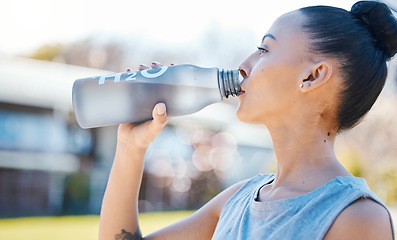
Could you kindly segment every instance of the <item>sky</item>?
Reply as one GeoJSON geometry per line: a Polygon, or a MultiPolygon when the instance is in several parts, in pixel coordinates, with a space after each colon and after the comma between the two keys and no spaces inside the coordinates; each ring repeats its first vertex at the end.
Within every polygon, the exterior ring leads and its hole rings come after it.
{"type": "Polygon", "coordinates": [[[227,1],[203,0],[199,1],[163,0],[140,1],[132,0],[114,0],[110,1],[90,0],[1,0],[0,27],[0,54],[10,54],[21,55],[26,54],[45,44],[64,43],[70,43],[86,37],[102,34],[137,34],[148,39],[154,39],[160,42],[177,44],[192,41],[200,36],[211,24],[215,23],[226,29],[242,29],[253,32],[259,40],[277,17],[286,12],[305,6],[322,4],[335,6],[349,9],[354,2],[350,0],[281,0],[271,1],[267,0],[257,1],[250,0],[238,1],[227,1]]]}

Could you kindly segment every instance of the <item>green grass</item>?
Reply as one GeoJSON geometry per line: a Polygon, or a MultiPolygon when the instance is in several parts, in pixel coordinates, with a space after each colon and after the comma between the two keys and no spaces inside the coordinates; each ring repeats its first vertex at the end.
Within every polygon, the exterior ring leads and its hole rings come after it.
{"type": "MultiPolygon", "coordinates": [[[[24,218],[0,219],[0,240],[54,240],[93,240],[98,239],[99,216],[64,216],[62,217],[34,217],[24,218]]],[[[144,235],[155,231],[171,224],[193,213],[192,211],[176,211],[174,212],[166,212],[144,213],[140,214],[140,225],[142,232],[144,235]]],[[[391,212],[395,216],[397,216],[397,211],[394,207],[391,212]]]]}
{"type": "MultiPolygon", "coordinates": [[[[64,216],[60,217],[36,217],[22,218],[0,219],[0,240],[45,240],[49,239],[66,240],[91,240],[98,239],[99,216],[64,216]]],[[[191,214],[191,211],[176,211],[174,212],[167,212],[145,213],[140,214],[140,225],[143,235],[150,233],[175,222],[191,214]]]]}

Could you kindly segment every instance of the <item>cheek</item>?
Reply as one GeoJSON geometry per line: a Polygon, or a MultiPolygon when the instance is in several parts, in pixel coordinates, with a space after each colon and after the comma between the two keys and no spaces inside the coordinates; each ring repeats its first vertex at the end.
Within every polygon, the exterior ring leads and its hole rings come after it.
{"type": "Polygon", "coordinates": [[[262,123],[271,116],[282,114],[294,104],[291,102],[294,98],[292,91],[294,91],[291,87],[287,87],[285,81],[284,83],[275,81],[276,82],[269,82],[250,84],[245,94],[239,97],[240,101],[240,104],[237,111],[237,116],[240,121],[248,123],[262,123]]]}
{"type": "Polygon", "coordinates": [[[274,61],[273,63],[269,63],[265,65],[265,67],[255,69],[253,72],[253,80],[250,85],[250,90],[252,90],[253,94],[257,95],[258,99],[261,99],[263,104],[268,105],[275,105],[286,100],[290,99],[290,96],[294,94],[298,88],[297,81],[298,72],[296,66],[292,66],[284,62],[280,62],[274,61]]]}
{"type": "Polygon", "coordinates": [[[285,61],[281,62],[277,59],[265,59],[258,62],[258,63],[251,71],[246,87],[246,93],[240,97],[240,104],[237,112],[237,116],[241,121],[249,123],[261,123],[265,119],[275,114],[278,115],[290,107],[292,99],[294,99],[294,95],[298,86],[295,85],[297,74],[295,70],[297,66],[292,66],[285,61]]]}
{"type": "Polygon", "coordinates": [[[247,91],[248,95],[247,98],[254,104],[259,107],[262,106],[270,107],[275,104],[276,101],[282,97],[285,93],[285,88],[286,84],[285,80],[282,75],[273,71],[267,71],[267,69],[263,69],[260,73],[250,85],[247,91]]]}

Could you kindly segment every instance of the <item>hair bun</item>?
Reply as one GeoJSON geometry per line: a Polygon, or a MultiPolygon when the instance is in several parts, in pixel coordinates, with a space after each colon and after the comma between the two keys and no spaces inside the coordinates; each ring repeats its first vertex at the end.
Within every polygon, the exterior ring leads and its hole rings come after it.
{"type": "Polygon", "coordinates": [[[386,4],[378,2],[372,1],[361,1],[356,3],[352,6],[351,13],[354,17],[359,19],[364,23],[375,38],[378,44],[386,53],[389,59],[394,56],[397,52],[397,21],[391,11],[386,4]]]}

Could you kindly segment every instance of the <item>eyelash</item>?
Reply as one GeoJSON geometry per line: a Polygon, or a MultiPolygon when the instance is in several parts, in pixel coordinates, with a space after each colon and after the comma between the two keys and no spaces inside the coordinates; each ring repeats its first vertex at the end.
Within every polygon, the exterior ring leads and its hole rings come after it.
{"type": "Polygon", "coordinates": [[[262,54],[269,52],[268,51],[266,48],[263,47],[259,47],[258,45],[257,49],[261,52],[259,53],[262,54]]]}

